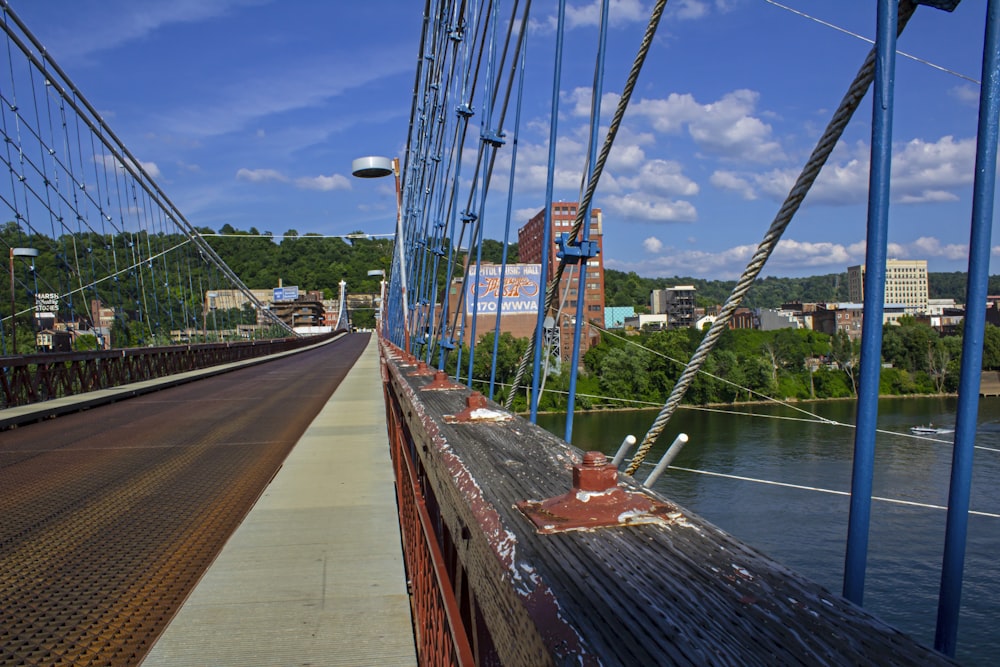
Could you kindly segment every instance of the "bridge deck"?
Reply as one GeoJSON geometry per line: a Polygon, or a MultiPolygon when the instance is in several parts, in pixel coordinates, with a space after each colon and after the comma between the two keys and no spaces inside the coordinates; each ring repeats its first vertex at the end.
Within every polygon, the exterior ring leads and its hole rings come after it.
{"type": "Polygon", "coordinates": [[[147,667],[200,664],[258,665],[295,664],[353,665],[416,665],[409,601],[404,574],[376,343],[374,339],[290,454],[277,475],[142,664],[147,667]]]}

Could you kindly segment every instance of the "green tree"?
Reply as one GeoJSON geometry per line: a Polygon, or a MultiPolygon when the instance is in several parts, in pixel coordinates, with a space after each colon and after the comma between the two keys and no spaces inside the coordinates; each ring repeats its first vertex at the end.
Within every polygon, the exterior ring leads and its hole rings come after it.
{"type": "Polygon", "coordinates": [[[987,322],[984,331],[984,342],[982,367],[986,370],[1000,370],[1000,328],[987,322]]]}
{"type": "Polygon", "coordinates": [[[643,349],[626,350],[622,348],[615,348],[608,351],[601,360],[599,367],[595,369],[601,393],[609,397],[644,400],[650,398],[651,386],[648,368],[651,360],[651,355],[643,349]]]}
{"type": "Polygon", "coordinates": [[[856,375],[860,358],[860,341],[852,340],[845,330],[840,330],[831,337],[831,357],[846,376],[849,381],[852,394],[857,394],[857,386],[856,375]]]}
{"type": "Polygon", "coordinates": [[[98,342],[96,336],[91,334],[83,334],[76,337],[73,342],[73,351],[90,351],[99,349],[98,346],[98,342]]]}

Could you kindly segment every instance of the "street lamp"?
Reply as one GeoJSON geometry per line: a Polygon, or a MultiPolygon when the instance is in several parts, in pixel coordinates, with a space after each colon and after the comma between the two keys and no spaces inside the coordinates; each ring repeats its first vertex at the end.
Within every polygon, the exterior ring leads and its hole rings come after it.
{"type": "Polygon", "coordinates": [[[39,256],[39,250],[33,248],[21,247],[11,247],[9,250],[9,255],[11,302],[11,328],[12,350],[13,354],[17,355],[16,325],[15,286],[14,281],[14,257],[28,257],[33,258],[39,256]]]}
{"type": "Polygon", "coordinates": [[[401,290],[404,339],[403,349],[410,353],[410,338],[408,322],[408,311],[405,258],[403,249],[402,206],[399,167],[398,158],[390,158],[375,156],[369,156],[355,159],[352,163],[352,175],[361,178],[375,178],[394,175],[395,183],[397,213],[396,218],[396,246],[398,250],[399,269],[401,290]]]}
{"type": "Polygon", "coordinates": [[[384,313],[385,291],[385,271],[381,269],[368,270],[367,275],[371,277],[380,276],[380,293],[378,307],[375,311],[376,325],[376,330],[380,335],[384,334],[384,313]]]}

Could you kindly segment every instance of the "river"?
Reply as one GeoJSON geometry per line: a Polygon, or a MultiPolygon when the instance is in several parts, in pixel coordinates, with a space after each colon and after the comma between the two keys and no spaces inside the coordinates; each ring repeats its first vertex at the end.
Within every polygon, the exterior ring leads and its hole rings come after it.
{"type": "MultiPolygon", "coordinates": [[[[643,480],[676,434],[684,431],[691,439],[671,468],[655,484],[656,491],[838,594],[842,589],[849,497],[812,489],[847,492],[850,488],[854,432],[852,427],[820,423],[794,408],[774,404],[732,407],[740,413],[687,409],[678,410],[636,477],[643,480]],[[749,480],[761,480],[809,488],[794,488],[749,480]]],[[[864,601],[866,609],[925,644],[933,646],[946,513],[939,509],[877,501],[873,502],[864,601]]],[[[956,658],[963,665],[999,665],[1000,657],[1000,516],[1000,417],[1000,398],[983,398],[980,407],[970,510],[993,514],[989,516],[970,515],[956,658]]],[[[907,432],[911,425],[954,427],[955,397],[881,399],[879,409],[879,430],[876,442],[874,496],[946,507],[950,480],[952,434],[917,438],[907,432]]],[[[626,434],[634,434],[640,441],[656,416],[656,411],[576,413],[573,444],[586,450],[598,449],[612,455],[626,434]]],[[[803,403],[796,406],[838,423],[854,424],[854,401],[803,403]]],[[[539,424],[562,437],[565,415],[539,415],[539,424]]]]}

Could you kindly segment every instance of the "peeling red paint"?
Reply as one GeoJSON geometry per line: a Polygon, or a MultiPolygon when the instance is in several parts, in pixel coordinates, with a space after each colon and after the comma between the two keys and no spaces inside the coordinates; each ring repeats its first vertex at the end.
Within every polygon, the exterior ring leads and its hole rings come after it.
{"type": "MultiPolygon", "coordinates": [[[[601,664],[599,657],[587,652],[576,629],[564,620],[556,596],[533,567],[525,563],[519,567],[516,552],[516,535],[505,527],[503,520],[493,505],[483,498],[482,490],[472,473],[450,446],[438,423],[428,412],[418,394],[408,382],[395,383],[409,403],[423,431],[435,445],[440,460],[477,521],[479,530],[508,574],[510,584],[534,622],[553,659],[563,662],[569,656],[578,664],[588,666],[601,664]]],[[[389,369],[399,377],[399,370],[389,369]]]]}

